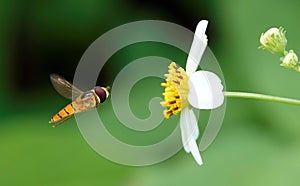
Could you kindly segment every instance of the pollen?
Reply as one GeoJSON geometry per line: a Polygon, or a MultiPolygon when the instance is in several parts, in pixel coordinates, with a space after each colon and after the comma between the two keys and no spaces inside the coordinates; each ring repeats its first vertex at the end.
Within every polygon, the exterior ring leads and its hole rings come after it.
{"type": "Polygon", "coordinates": [[[168,74],[165,74],[166,80],[166,82],[161,84],[161,86],[165,87],[165,90],[163,94],[164,98],[164,101],[160,103],[162,104],[161,105],[167,108],[163,111],[164,115],[167,120],[170,116],[178,114],[181,110],[187,106],[188,106],[187,95],[189,91],[188,84],[188,76],[183,68],[177,66],[175,62],[172,62],[168,67],[168,74]]]}

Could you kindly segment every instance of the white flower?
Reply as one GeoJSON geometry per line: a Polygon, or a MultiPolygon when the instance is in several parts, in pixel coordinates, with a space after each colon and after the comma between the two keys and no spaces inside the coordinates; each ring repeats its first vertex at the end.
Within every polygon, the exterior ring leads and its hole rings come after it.
{"type": "Polygon", "coordinates": [[[202,70],[196,71],[203,54],[207,45],[207,37],[205,34],[208,22],[204,20],[199,22],[198,26],[197,26],[194,38],[186,64],[186,72],[183,68],[179,67],[173,62],[169,65],[169,73],[165,75],[166,79],[166,83],[162,83],[162,86],[165,87],[163,106],[169,107],[164,113],[165,117],[168,118],[172,115],[181,112],[180,119],[180,124],[183,146],[186,152],[191,153],[198,164],[202,165],[202,161],[196,140],[199,136],[198,122],[192,108],[203,109],[212,109],[221,106],[224,100],[223,89],[220,78],[215,74],[211,72],[202,70]]]}
{"type": "Polygon", "coordinates": [[[279,53],[284,54],[286,45],[287,44],[287,40],[285,36],[285,32],[283,28],[281,26],[278,30],[278,28],[271,28],[266,32],[262,34],[261,33],[260,41],[261,45],[260,48],[269,50],[272,53],[279,53]]]}

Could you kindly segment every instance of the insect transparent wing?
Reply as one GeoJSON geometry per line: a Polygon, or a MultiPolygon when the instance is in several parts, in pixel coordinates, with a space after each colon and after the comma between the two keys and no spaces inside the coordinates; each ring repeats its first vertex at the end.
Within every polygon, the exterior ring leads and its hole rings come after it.
{"type": "Polygon", "coordinates": [[[50,77],[50,79],[53,85],[57,92],[61,94],[63,96],[69,99],[72,99],[72,91],[74,95],[74,97],[76,97],[82,94],[83,92],[79,89],[66,80],[64,78],[57,74],[51,74],[50,77]]]}

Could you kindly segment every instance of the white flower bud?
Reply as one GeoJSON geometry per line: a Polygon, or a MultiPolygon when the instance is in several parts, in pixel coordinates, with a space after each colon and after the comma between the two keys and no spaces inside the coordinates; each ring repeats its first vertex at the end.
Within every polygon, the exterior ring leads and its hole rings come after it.
{"type": "Polygon", "coordinates": [[[290,50],[288,54],[286,54],[282,59],[281,58],[282,62],[281,66],[283,66],[287,68],[293,68],[298,69],[298,58],[296,54],[295,54],[293,50],[290,50]]]}
{"type": "Polygon", "coordinates": [[[285,50],[285,47],[287,43],[287,40],[285,36],[285,32],[283,28],[281,26],[278,30],[278,28],[271,28],[266,32],[261,35],[260,40],[261,46],[259,47],[268,50],[272,53],[279,53],[284,54],[285,50]]]}

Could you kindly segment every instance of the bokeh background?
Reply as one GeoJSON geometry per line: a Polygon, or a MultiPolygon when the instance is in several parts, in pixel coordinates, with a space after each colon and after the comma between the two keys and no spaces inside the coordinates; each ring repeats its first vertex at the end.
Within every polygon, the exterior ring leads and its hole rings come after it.
{"type": "MultiPolygon", "coordinates": [[[[300,107],[275,103],[237,99],[228,99],[226,115],[221,131],[212,145],[202,153],[205,165],[198,167],[191,156],[182,150],[170,159],[155,165],[144,167],[131,167],[116,164],[100,156],[89,147],[82,137],[73,118],[60,127],[53,129],[47,124],[50,117],[69,102],[55,91],[49,81],[49,74],[55,72],[64,76],[71,81],[77,65],[86,48],[97,38],[110,29],[132,21],[151,19],[170,21],[183,26],[193,31],[201,18],[209,20],[208,34],[210,48],[218,59],[226,80],[227,91],[246,91],[270,94],[300,99],[299,73],[279,67],[279,56],[258,49],[260,34],[272,26],[283,26],[287,29],[288,48],[300,53],[299,16],[298,12],[300,4],[297,0],[274,1],[270,0],[252,1],[241,0],[213,1],[140,1],[136,0],[114,1],[100,1],[96,0],[78,1],[65,0],[59,1],[4,1],[0,1],[0,117],[0,185],[122,185],[126,186],[175,185],[299,185],[300,155],[300,132],[299,119],[300,107]]],[[[186,55],[173,48],[153,43],[140,43],[123,49],[111,58],[111,61],[101,74],[99,84],[111,84],[116,75],[125,65],[138,58],[151,55],[163,56],[177,61],[181,66],[185,64],[186,55]]],[[[158,85],[163,80],[150,78],[138,83],[133,91],[135,99],[131,100],[134,112],[140,117],[147,117],[149,112],[145,106],[152,96],[159,96],[163,89],[158,86],[149,92],[145,91],[146,85],[158,85]]],[[[109,101],[98,110],[108,117],[112,112],[109,101]]],[[[113,117],[111,130],[120,128],[120,123],[113,117]]],[[[127,138],[121,132],[115,131],[120,138],[127,138]]],[[[135,138],[129,138],[131,143],[135,144],[135,138]]],[[[167,125],[176,125],[175,121],[167,125]]]]}

